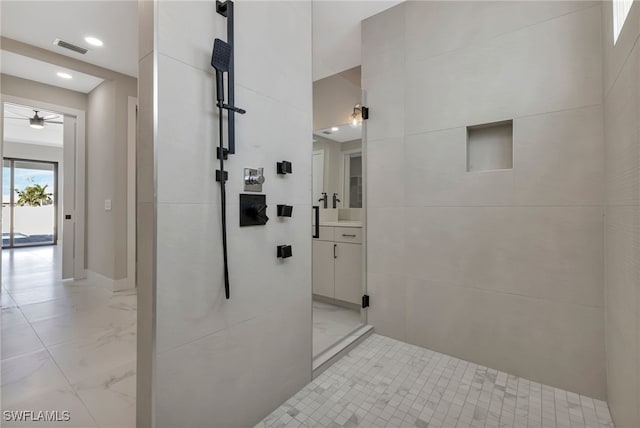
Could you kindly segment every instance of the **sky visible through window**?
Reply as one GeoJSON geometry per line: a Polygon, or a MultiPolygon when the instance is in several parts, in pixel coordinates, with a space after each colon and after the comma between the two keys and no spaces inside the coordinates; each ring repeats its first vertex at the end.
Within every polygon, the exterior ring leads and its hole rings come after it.
{"type": "MultiPolygon", "coordinates": [[[[14,175],[15,183],[14,187],[21,191],[27,186],[33,184],[48,185],[47,190],[48,192],[53,193],[54,183],[53,171],[47,170],[27,169],[16,167],[14,175]]],[[[3,204],[8,204],[10,201],[10,195],[12,191],[10,180],[10,168],[6,164],[3,168],[3,195],[2,200],[3,204]]]]}

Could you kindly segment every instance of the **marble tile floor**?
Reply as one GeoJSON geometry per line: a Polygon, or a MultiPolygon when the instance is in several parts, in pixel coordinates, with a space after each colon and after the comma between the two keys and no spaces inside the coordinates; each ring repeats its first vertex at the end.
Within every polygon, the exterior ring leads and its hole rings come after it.
{"type": "Polygon", "coordinates": [[[351,309],[315,300],[313,302],[313,335],[312,339],[313,357],[317,356],[352,332],[361,324],[360,319],[360,312],[355,309],[351,309]]]}
{"type": "Polygon", "coordinates": [[[423,348],[373,334],[296,394],[255,427],[319,427],[326,428],[351,427],[485,428],[614,428],[605,402],[537,383],[423,348]]]}
{"type": "Polygon", "coordinates": [[[1,375],[2,410],[54,410],[70,412],[70,421],[53,423],[37,422],[1,422],[3,428],[17,426],[23,428],[56,426],[90,428],[131,428],[135,426],[136,296],[130,293],[113,293],[105,286],[89,280],[75,281],[60,281],[60,247],[48,246],[6,250],[2,251],[1,375]]]}

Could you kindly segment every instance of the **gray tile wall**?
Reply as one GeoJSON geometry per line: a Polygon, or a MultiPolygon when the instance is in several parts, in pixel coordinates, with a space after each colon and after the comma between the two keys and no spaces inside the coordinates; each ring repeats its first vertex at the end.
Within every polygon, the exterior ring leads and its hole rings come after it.
{"type": "Polygon", "coordinates": [[[604,88],[605,168],[606,207],[605,212],[605,290],[607,381],[607,392],[610,409],[615,425],[622,428],[640,426],[640,214],[640,84],[640,52],[638,42],[640,31],[640,5],[636,2],[631,9],[617,43],[613,45],[612,20],[612,2],[603,2],[604,88]]]}
{"type": "Polygon", "coordinates": [[[155,427],[251,427],[311,379],[311,132],[312,128],[311,77],[311,2],[237,2],[235,28],[236,104],[247,110],[246,116],[237,116],[237,153],[228,159],[227,207],[231,300],[224,298],[220,220],[219,185],[216,181],[217,113],[215,106],[215,80],[210,62],[214,37],[226,39],[225,20],[215,13],[215,2],[162,2],[155,3],[153,54],[157,61],[144,71],[156,73],[154,99],[157,124],[145,171],[156,178],[148,213],[155,209],[155,242],[147,248],[156,255],[150,261],[148,293],[141,292],[141,317],[147,317],[140,327],[141,341],[152,340],[154,352],[145,358],[154,368],[145,370],[152,385],[154,403],[145,416],[155,418],[155,427]],[[269,224],[265,227],[239,228],[238,213],[244,167],[265,167],[269,224]],[[286,221],[278,221],[275,210],[278,203],[294,205],[294,216],[286,221]],[[294,256],[283,262],[276,259],[276,245],[292,244],[294,256]],[[294,174],[286,177],[276,176],[276,161],[292,161],[294,174]]]}
{"type": "Polygon", "coordinates": [[[605,397],[603,269],[603,140],[601,7],[599,2],[415,2],[404,3],[363,22],[363,88],[367,91],[371,117],[368,123],[368,288],[373,302],[368,315],[377,332],[540,382],[601,399],[605,397]],[[513,119],[513,170],[473,173],[466,172],[466,126],[513,119]]]}

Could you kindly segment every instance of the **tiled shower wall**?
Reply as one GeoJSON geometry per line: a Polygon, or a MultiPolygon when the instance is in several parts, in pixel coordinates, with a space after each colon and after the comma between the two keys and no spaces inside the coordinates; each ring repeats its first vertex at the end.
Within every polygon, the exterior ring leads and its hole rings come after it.
{"type": "Polygon", "coordinates": [[[616,428],[640,427],[640,212],[640,47],[638,43],[640,32],[640,4],[634,3],[617,42],[613,43],[611,2],[604,2],[603,7],[604,96],[606,196],[605,219],[605,289],[607,380],[607,396],[610,409],[616,428]]]}
{"type": "Polygon", "coordinates": [[[605,356],[603,282],[603,147],[601,3],[595,2],[415,2],[404,3],[363,22],[362,74],[371,112],[368,127],[368,287],[371,298],[369,321],[379,333],[537,381],[600,399],[605,397],[605,356]],[[487,172],[466,172],[466,126],[513,119],[513,169],[487,172]]]}
{"type": "Polygon", "coordinates": [[[215,79],[210,63],[214,37],[226,39],[225,19],[215,13],[215,2],[161,2],[141,5],[141,44],[140,85],[140,145],[139,152],[142,192],[139,216],[145,241],[140,258],[140,346],[153,346],[154,352],[139,352],[139,397],[149,390],[153,401],[138,403],[138,422],[144,426],[154,417],[156,427],[251,427],[311,379],[311,131],[312,127],[311,78],[311,2],[236,2],[235,40],[236,104],[247,110],[247,115],[237,116],[237,154],[230,156],[225,166],[229,173],[227,200],[231,300],[224,297],[220,220],[219,184],[215,181],[218,120],[215,104],[215,79]],[[238,214],[244,167],[265,167],[268,225],[240,228],[238,214]],[[276,245],[292,244],[294,256],[283,262],[276,258],[276,245]],[[285,220],[276,218],[276,204],[294,205],[293,217],[285,220]],[[276,176],[276,161],[292,161],[293,175],[276,176]]]}

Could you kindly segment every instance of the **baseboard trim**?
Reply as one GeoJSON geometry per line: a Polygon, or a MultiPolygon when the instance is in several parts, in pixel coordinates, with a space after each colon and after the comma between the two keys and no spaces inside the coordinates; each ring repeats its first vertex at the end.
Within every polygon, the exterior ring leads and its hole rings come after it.
{"type": "Polygon", "coordinates": [[[313,359],[312,368],[312,378],[314,379],[349,352],[357,346],[374,332],[373,326],[369,325],[364,325],[356,330],[351,334],[322,353],[313,359]]]}
{"type": "Polygon", "coordinates": [[[86,278],[91,281],[102,287],[106,288],[110,291],[115,292],[120,292],[135,289],[134,287],[130,287],[128,278],[119,279],[115,280],[98,273],[90,270],[86,270],[86,278]]]}

